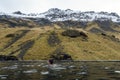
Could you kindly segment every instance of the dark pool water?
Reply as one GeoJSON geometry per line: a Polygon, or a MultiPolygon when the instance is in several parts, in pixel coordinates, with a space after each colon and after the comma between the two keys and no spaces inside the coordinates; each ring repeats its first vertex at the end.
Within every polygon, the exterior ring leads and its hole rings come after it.
{"type": "Polygon", "coordinates": [[[73,61],[75,62],[67,61],[63,61],[57,62],[53,65],[52,66],[47,64],[47,61],[21,61],[19,62],[0,62],[0,80],[120,80],[120,61],[104,61],[73,61]]]}

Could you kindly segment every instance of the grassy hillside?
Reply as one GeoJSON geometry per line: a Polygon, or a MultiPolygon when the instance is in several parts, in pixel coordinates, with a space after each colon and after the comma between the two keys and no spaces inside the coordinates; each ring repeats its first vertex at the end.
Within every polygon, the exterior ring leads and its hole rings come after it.
{"type": "MultiPolygon", "coordinates": [[[[109,33],[109,32],[104,34],[98,33],[92,33],[90,30],[90,29],[95,28],[100,28],[96,25],[92,26],[85,29],[84,30],[80,28],[73,28],[79,31],[83,31],[88,37],[87,40],[84,40],[81,36],[73,38],[72,37],[64,36],[61,34],[67,29],[63,29],[56,25],[54,26],[56,27],[45,26],[47,27],[35,28],[24,28],[26,27],[19,28],[21,27],[13,28],[2,28],[1,26],[0,31],[1,35],[0,36],[0,55],[12,55],[16,56],[20,59],[27,60],[42,60],[49,59],[52,54],[57,50],[61,50],[61,51],[66,53],[70,55],[71,56],[73,60],[119,60],[120,58],[120,43],[118,39],[115,38],[119,38],[119,35],[116,33],[109,33]],[[49,38],[52,32],[56,33],[56,37],[61,41],[59,43],[55,42],[52,43],[56,45],[51,46],[48,41],[49,38]],[[62,50],[61,48],[62,46],[62,50]]],[[[54,39],[53,41],[55,41],[54,39]]]]}

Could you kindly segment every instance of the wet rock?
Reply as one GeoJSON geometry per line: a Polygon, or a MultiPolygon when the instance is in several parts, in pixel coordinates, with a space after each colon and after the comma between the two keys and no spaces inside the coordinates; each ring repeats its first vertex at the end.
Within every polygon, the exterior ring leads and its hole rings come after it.
{"type": "Polygon", "coordinates": [[[87,72],[81,72],[77,74],[83,75],[87,75],[87,72]]]}
{"type": "Polygon", "coordinates": [[[9,75],[0,75],[0,77],[7,77],[9,75]]]}
{"type": "Polygon", "coordinates": [[[115,73],[119,73],[120,75],[120,71],[114,71],[115,73]]]}
{"type": "Polygon", "coordinates": [[[9,75],[0,75],[0,80],[6,80],[8,76],[9,75]]]}
{"type": "Polygon", "coordinates": [[[67,69],[64,67],[53,67],[50,69],[58,71],[67,69]]]}
{"type": "Polygon", "coordinates": [[[8,75],[0,75],[0,80],[4,80],[7,79],[8,75]]]}
{"type": "Polygon", "coordinates": [[[99,78],[101,79],[97,79],[100,80],[110,80],[106,78],[99,78]]]}
{"type": "Polygon", "coordinates": [[[2,80],[8,79],[7,78],[7,77],[1,77],[2,80]]]}
{"type": "Polygon", "coordinates": [[[72,65],[67,67],[70,69],[76,68],[76,66],[72,65]]]}
{"type": "Polygon", "coordinates": [[[119,75],[118,77],[113,76],[115,77],[109,77],[116,80],[120,80],[120,79],[119,75]]]}
{"type": "Polygon", "coordinates": [[[82,80],[77,78],[75,79],[69,79],[72,80],[82,80]]]}
{"type": "Polygon", "coordinates": [[[109,75],[116,75],[117,73],[113,70],[108,70],[107,73],[109,75]]]}
{"type": "Polygon", "coordinates": [[[34,67],[34,65],[22,65],[22,67],[34,67]]]}
{"type": "Polygon", "coordinates": [[[15,56],[12,56],[0,55],[0,61],[15,61],[19,59],[15,56]]]}
{"type": "Polygon", "coordinates": [[[22,72],[28,74],[32,73],[36,73],[38,71],[36,69],[33,69],[31,70],[24,71],[22,72]]]}
{"type": "Polygon", "coordinates": [[[105,67],[105,70],[108,70],[109,68],[110,67],[105,67]]]}
{"type": "Polygon", "coordinates": [[[42,75],[46,75],[50,73],[47,71],[44,72],[41,72],[42,75]]]}
{"type": "Polygon", "coordinates": [[[3,67],[0,69],[5,70],[13,70],[18,68],[18,65],[15,65],[7,67],[3,67]]]}

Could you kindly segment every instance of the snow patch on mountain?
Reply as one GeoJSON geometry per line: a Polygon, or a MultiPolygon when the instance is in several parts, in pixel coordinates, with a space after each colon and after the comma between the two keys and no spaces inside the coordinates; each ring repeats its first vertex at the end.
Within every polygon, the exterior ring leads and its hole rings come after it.
{"type": "Polygon", "coordinates": [[[47,11],[43,13],[35,13],[25,14],[19,11],[12,13],[4,13],[0,12],[1,17],[3,15],[19,18],[44,18],[50,20],[51,22],[62,21],[72,20],[73,21],[85,21],[85,22],[97,20],[103,21],[108,20],[110,20],[114,22],[120,22],[120,16],[118,14],[114,13],[102,12],[98,12],[90,11],[84,12],[78,11],[74,11],[70,9],[63,10],[56,8],[52,8],[47,11]]]}

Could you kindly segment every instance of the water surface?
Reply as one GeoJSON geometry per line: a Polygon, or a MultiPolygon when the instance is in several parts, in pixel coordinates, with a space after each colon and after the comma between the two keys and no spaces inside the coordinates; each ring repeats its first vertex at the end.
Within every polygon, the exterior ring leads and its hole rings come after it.
{"type": "Polygon", "coordinates": [[[21,61],[17,62],[0,62],[0,80],[120,80],[120,61],[102,61],[75,61],[73,62],[69,61],[65,61],[55,62],[55,64],[51,66],[52,65],[48,65],[46,61],[21,61]]]}

